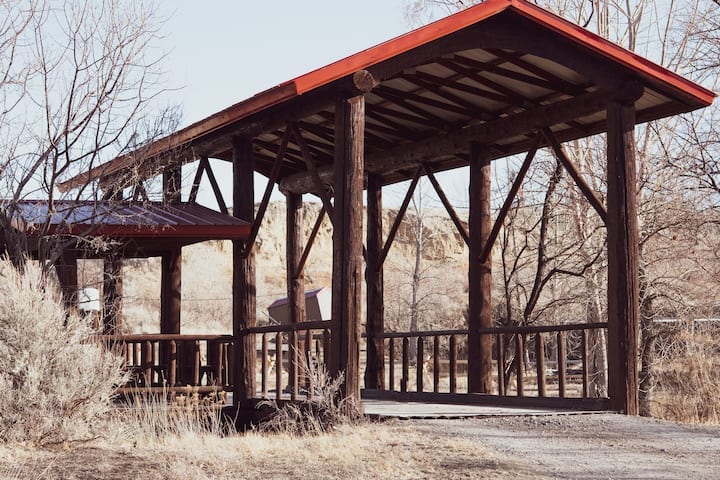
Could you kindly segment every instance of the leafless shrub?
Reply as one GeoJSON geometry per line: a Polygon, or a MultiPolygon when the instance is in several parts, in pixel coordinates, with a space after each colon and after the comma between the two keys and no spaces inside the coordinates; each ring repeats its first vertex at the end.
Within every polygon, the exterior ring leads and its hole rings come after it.
{"type": "Polygon", "coordinates": [[[281,406],[274,400],[263,401],[258,404],[258,409],[269,409],[271,412],[268,419],[259,424],[258,429],[262,432],[282,433],[292,436],[318,435],[333,430],[340,425],[358,423],[362,417],[359,406],[355,402],[353,398],[342,398],[340,394],[341,385],[344,381],[344,373],[336,377],[330,376],[325,367],[301,358],[298,367],[309,380],[311,386],[311,394],[307,401],[300,403],[287,403],[281,406]]]}
{"type": "Polygon", "coordinates": [[[126,381],[121,358],[99,344],[88,340],[92,332],[90,325],[81,318],[65,310],[60,293],[53,283],[44,277],[42,270],[37,264],[29,262],[23,274],[16,270],[8,259],[0,258],[0,441],[7,442],[25,441],[38,444],[86,440],[99,436],[102,431],[101,425],[109,410],[115,388],[126,381]]]}
{"type": "Polygon", "coordinates": [[[674,336],[677,347],[672,350],[675,354],[660,358],[655,366],[657,382],[651,398],[651,412],[654,416],[670,420],[695,423],[720,423],[720,371],[717,367],[720,359],[720,335],[716,333],[707,333],[696,335],[686,332],[679,332],[674,336]]]}

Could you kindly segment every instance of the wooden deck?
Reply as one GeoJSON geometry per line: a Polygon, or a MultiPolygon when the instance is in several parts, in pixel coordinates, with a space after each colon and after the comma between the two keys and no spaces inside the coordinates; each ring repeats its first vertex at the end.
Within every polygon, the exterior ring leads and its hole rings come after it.
{"type": "Polygon", "coordinates": [[[385,418],[416,419],[443,419],[476,417],[474,418],[505,416],[534,416],[557,415],[571,415],[597,413],[603,413],[598,411],[537,408],[487,405],[464,405],[440,403],[412,402],[403,402],[380,399],[363,399],[364,412],[368,417],[385,418]]]}

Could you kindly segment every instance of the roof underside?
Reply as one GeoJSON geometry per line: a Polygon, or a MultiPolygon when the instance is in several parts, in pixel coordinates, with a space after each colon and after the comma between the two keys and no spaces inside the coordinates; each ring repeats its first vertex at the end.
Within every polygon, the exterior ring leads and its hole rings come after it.
{"type": "Polygon", "coordinates": [[[87,237],[104,237],[119,246],[126,256],[152,256],[172,248],[207,240],[247,239],[250,228],[249,223],[196,204],[186,203],[165,204],[141,202],[81,201],[59,201],[54,203],[52,212],[47,201],[22,201],[17,204],[16,226],[33,237],[39,235],[67,235],[87,237]]]}
{"type": "MultiPolygon", "coordinates": [[[[189,162],[201,156],[232,161],[232,137],[242,134],[254,138],[256,170],[269,176],[289,120],[297,122],[319,171],[332,166],[334,145],[335,100],[354,72],[365,69],[381,82],[366,95],[365,154],[367,171],[376,174],[385,185],[412,177],[412,165],[421,160],[436,172],[466,165],[468,145],[462,143],[440,153],[430,148],[395,161],[408,145],[452,140],[452,136],[472,127],[497,159],[527,150],[538,127],[549,127],[561,141],[585,137],[606,130],[606,108],[578,108],[566,118],[538,113],[565,108],[573,101],[601,96],[606,92],[623,96],[623,89],[642,86],[644,90],[635,103],[638,123],[697,109],[711,104],[715,94],[522,0],[488,0],[480,5],[296,79],[233,106],[127,157],[122,157],[90,173],[90,178],[115,177],[130,165],[149,159],[160,159],[172,150],[173,156],[160,161],[175,163],[189,162]],[[520,132],[505,125],[525,115],[536,119],[520,132]],[[546,125],[538,125],[538,118],[549,118],[546,125]]],[[[291,137],[277,181],[288,183],[308,170],[297,140],[291,137]]]]}

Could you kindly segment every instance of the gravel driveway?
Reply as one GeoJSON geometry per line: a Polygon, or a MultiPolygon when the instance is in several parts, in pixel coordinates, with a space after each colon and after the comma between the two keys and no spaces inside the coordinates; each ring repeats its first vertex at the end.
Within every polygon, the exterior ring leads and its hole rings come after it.
{"type": "Polygon", "coordinates": [[[644,418],[607,414],[541,417],[503,417],[456,420],[415,420],[418,430],[434,435],[473,439],[485,448],[493,451],[497,458],[522,466],[527,471],[536,472],[538,478],[583,479],[720,479],[720,427],[687,425],[644,418]]]}

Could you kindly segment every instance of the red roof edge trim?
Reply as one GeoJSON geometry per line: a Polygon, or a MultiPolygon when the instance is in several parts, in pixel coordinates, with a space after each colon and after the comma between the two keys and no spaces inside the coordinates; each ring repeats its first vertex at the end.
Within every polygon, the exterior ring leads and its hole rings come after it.
{"type": "Polygon", "coordinates": [[[713,103],[716,93],[676,73],[598,35],[524,0],[508,0],[511,9],[534,21],[538,21],[560,34],[590,48],[594,51],[606,57],[619,62],[636,71],[658,78],[681,91],[696,98],[700,102],[708,106],[713,103]]]}

